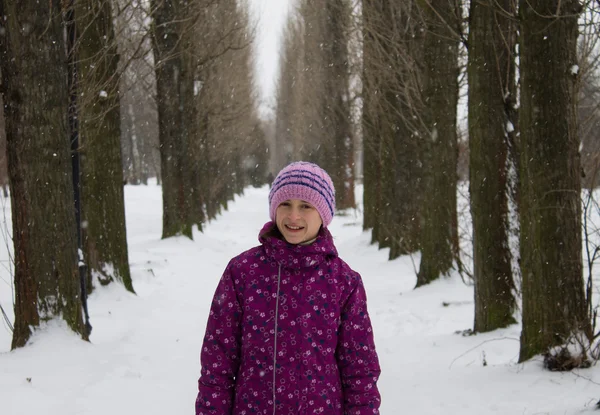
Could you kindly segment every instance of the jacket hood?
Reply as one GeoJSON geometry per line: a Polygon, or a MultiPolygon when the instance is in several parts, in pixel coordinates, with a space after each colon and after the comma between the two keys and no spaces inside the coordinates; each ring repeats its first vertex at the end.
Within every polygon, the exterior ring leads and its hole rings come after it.
{"type": "Polygon", "coordinates": [[[285,267],[309,267],[314,266],[338,256],[331,234],[327,228],[322,227],[313,243],[306,245],[296,245],[288,243],[281,235],[277,228],[275,222],[271,221],[265,224],[259,234],[259,240],[263,247],[268,257],[272,258],[278,263],[285,267]]]}

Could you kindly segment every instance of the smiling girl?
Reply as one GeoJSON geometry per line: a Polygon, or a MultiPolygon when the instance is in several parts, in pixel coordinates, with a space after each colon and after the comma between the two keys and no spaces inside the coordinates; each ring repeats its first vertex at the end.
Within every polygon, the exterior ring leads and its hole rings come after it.
{"type": "Polygon", "coordinates": [[[314,414],[341,415],[379,414],[380,396],[377,387],[380,369],[367,307],[365,290],[360,275],[354,271],[339,257],[328,227],[335,213],[335,195],[333,183],[325,171],[313,163],[296,162],[284,167],[273,182],[269,196],[271,222],[266,223],[259,234],[260,245],[241,254],[230,261],[219,283],[212,303],[201,353],[201,373],[196,404],[196,415],[310,415],[314,414]]]}

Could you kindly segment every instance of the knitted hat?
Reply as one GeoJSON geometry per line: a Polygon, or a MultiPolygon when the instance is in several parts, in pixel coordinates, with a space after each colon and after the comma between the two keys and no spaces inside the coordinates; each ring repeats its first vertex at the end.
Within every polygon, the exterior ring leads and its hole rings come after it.
{"type": "Polygon", "coordinates": [[[283,202],[290,199],[299,199],[307,202],[314,206],[320,215],[324,227],[327,227],[331,222],[333,218],[335,210],[335,191],[333,183],[327,172],[315,164],[301,161],[292,163],[281,170],[272,184],[269,196],[270,210],[270,217],[272,221],[275,221],[277,207],[283,202]]]}

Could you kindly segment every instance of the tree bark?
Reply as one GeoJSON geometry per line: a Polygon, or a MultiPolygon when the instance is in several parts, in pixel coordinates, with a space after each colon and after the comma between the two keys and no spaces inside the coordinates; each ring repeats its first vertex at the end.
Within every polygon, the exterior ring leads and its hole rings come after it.
{"type": "Polygon", "coordinates": [[[418,72],[414,63],[420,57],[418,52],[421,41],[418,28],[420,20],[413,1],[398,3],[372,0],[363,3],[363,93],[364,173],[365,225],[372,228],[372,240],[378,242],[381,248],[388,247],[390,259],[416,251],[419,246],[420,227],[421,175],[422,152],[419,143],[422,139],[418,131],[422,129],[415,115],[419,113],[418,72]]]}
{"type": "Polygon", "coordinates": [[[348,31],[350,16],[349,3],[345,0],[328,0],[325,5],[326,12],[325,49],[323,66],[327,76],[325,84],[328,91],[323,97],[327,111],[325,115],[333,135],[332,140],[333,158],[329,171],[336,190],[336,209],[342,209],[355,208],[354,181],[354,150],[352,132],[351,108],[349,100],[348,31]]]}
{"type": "Polygon", "coordinates": [[[157,88],[157,102],[159,126],[159,136],[161,155],[161,169],[163,197],[163,238],[179,235],[185,235],[191,239],[193,221],[191,216],[193,199],[192,192],[193,187],[190,176],[190,164],[189,147],[193,93],[194,89],[193,76],[189,72],[187,41],[185,33],[189,19],[187,2],[176,0],[151,0],[154,11],[153,32],[153,43],[157,88]]]}
{"type": "MultiPolygon", "coordinates": [[[[4,117],[4,111],[0,110],[0,187],[2,188],[3,196],[8,198],[8,174],[7,169],[6,146],[5,124],[4,117]]],[[[0,104],[0,108],[4,108],[2,87],[0,84],[0,104]]],[[[0,60],[4,58],[0,55],[0,60]]],[[[2,48],[0,45],[0,51],[2,48]]],[[[2,82],[0,77],[0,83],[2,82]]]]}
{"type": "Polygon", "coordinates": [[[376,63],[377,55],[376,50],[377,46],[374,25],[378,20],[378,2],[374,0],[364,0],[362,4],[363,42],[362,99],[363,100],[362,117],[363,151],[363,182],[364,186],[363,197],[363,230],[372,230],[371,244],[377,242],[378,237],[381,191],[379,150],[380,144],[380,126],[377,108],[380,100],[380,96],[377,90],[379,86],[376,77],[377,70],[376,63]]]}
{"type": "Polygon", "coordinates": [[[577,79],[575,68],[577,63],[576,48],[580,2],[573,0],[524,0],[520,2],[521,31],[520,48],[521,100],[520,124],[521,130],[520,180],[521,270],[523,281],[522,328],[519,361],[524,361],[557,345],[564,344],[570,336],[579,334],[592,335],[586,311],[582,274],[581,205],[581,169],[578,149],[579,143],[575,106],[575,90],[577,79]]]}
{"type": "Polygon", "coordinates": [[[77,57],[79,104],[78,109],[80,133],[82,145],[82,199],[83,237],[85,257],[88,268],[88,287],[92,287],[92,276],[96,277],[103,286],[114,280],[122,282],[128,291],[134,292],[129,266],[126,232],[120,132],[119,82],[117,47],[114,34],[111,5],[108,0],[77,1],[75,13],[79,37],[75,53],[77,57]]]}
{"type": "Polygon", "coordinates": [[[414,1],[405,1],[391,14],[396,21],[391,20],[390,30],[397,31],[398,45],[391,57],[395,58],[391,63],[396,72],[391,80],[393,110],[388,111],[388,118],[392,114],[391,122],[394,143],[393,147],[394,155],[393,161],[392,184],[395,190],[394,200],[390,208],[393,220],[391,224],[392,241],[389,258],[391,259],[418,251],[420,246],[423,176],[423,129],[418,120],[418,116],[424,112],[418,92],[420,80],[417,63],[422,61],[423,37],[422,33],[423,23],[414,1]]]}
{"type": "Polygon", "coordinates": [[[77,240],[69,144],[67,72],[61,2],[56,0],[38,3],[4,0],[1,6],[6,31],[0,46],[2,81],[4,91],[8,162],[9,168],[15,261],[15,321],[12,344],[13,349],[24,346],[32,334],[31,329],[37,327],[44,321],[59,318],[65,320],[71,329],[87,340],[83,322],[78,269],[77,240]]]}
{"type": "Polygon", "coordinates": [[[148,34],[150,30],[150,15],[152,11],[145,2],[132,2],[128,0],[111,0],[113,12],[117,9],[114,19],[115,38],[119,55],[119,87],[120,101],[123,167],[125,180],[128,184],[148,184],[148,177],[155,177],[160,185],[160,156],[158,134],[158,123],[155,99],[156,95],[156,83],[151,38],[148,34]]]}
{"type": "Polygon", "coordinates": [[[474,332],[484,332],[494,330],[515,323],[513,316],[515,301],[513,296],[514,286],[511,267],[511,256],[508,239],[509,226],[508,215],[507,172],[508,136],[512,131],[507,127],[511,121],[505,111],[506,103],[514,93],[514,49],[516,34],[514,25],[504,13],[515,13],[512,0],[494,1],[471,1],[470,10],[468,77],[469,81],[468,94],[470,200],[473,225],[473,252],[475,291],[475,307],[474,332]]]}
{"type": "Polygon", "coordinates": [[[459,2],[446,0],[434,2],[423,1],[421,5],[427,27],[424,40],[423,91],[423,100],[425,104],[424,119],[427,135],[424,143],[426,153],[424,160],[425,186],[422,225],[421,251],[422,255],[417,280],[417,287],[430,283],[441,276],[449,273],[457,256],[456,200],[457,180],[457,144],[456,117],[458,97],[458,40],[452,29],[458,27],[457,20],[461,10],[459,2]]]}
{"type": "Polygon", "coordinates": [[[346,0],[330,0],[323,2],[312,0],[303,0],[298,3],[296,18],[290,21],[285,31],[281,67],[281,79],[278,86],[277,125],[278,148],[277,155],[278,163],[283,164],[293,160],[305,160],[315,162],[329,172],[336,190],[336,207],[340,209],[355,208],[354,181],[354,151],[353,122],[351,112],[348,52],[349,29],[351,17],[350,3],[346,0]]]}

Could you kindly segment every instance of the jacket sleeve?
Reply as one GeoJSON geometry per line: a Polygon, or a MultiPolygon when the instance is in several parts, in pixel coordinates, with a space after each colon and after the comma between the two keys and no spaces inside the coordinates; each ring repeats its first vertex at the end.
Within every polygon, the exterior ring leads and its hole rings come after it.
{"type": "Polygon", "coordinates": [[[240,360],[241,326],[242,310],[236,292],[230,264],[223,275],[218,285],[212,302],[201,352],[201,374],[198,384],[199,392],[196,401],[196,415],[231,415],[233,408],[234,387],[240,360]]]}
{"type": "Polygon", "coordinates": [[[341,376],[344,402],[344,415],[368,415],[379,414],[380,400],[380,395],[376,384],[380,374],[380,367],[375,347],[372,327],[367,310],[367,302],[365,290],[362,281],[358,275],[358,282],[352,291],[342,310],[340,330],[336,355],[341,376]]]}

